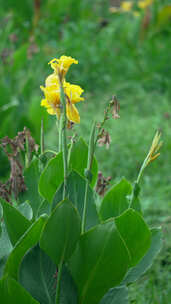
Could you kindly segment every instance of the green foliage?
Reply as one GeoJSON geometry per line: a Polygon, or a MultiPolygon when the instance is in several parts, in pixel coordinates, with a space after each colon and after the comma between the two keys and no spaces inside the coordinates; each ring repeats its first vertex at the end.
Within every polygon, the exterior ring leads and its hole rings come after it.
{"type": "Polygon", "coordinates": [[[52,159],[50,159],[42,173],[40,178],[39,185],[39,191],[42,196],[50,202],[52,202],[52,200],[57,189],[60,185],[62,182],[64,177],[63,172],[63,165],[62,152],[58,153],[56,157],[52,159]]]}
{"type": "Polygon", "coordinates": [[[113,304],[118,303],[122,304],[126,304],[130,303],[128,301],[128,290],[126,286],[122,286],[124,287],[118,287],[110,289],[108,293],[106,294],[100,302],[100,304],[113,304]]]}
{"type": "Polygon", "coordinates": [[[80,303],[86,302],[94,304],[99,303],[100,300],[109,289],[119,284],[122,280],[128,268],[129,262],[129,257],[127,249],[124,244],[116,227],[113,218],[93,228],[81,236],[80,240],[76,249],[71,258],[69,265],[70,270],[73,277],[77,285],[79,294],[80,303]]]}
{"type": "Polygon", "coordinates": [[[129,202],[128,197],[131,193],[132,191],[132,187],[130,183],[125,179],[122,179],[117,185],[113,186],[113,188],[105,195],[101,204],[100,211],[100,215],[103,221],[111,217],[115,217],[118,216],[124,212],[129,206],[129,202]]]}
{"type": "Polygon", "coordinates": [[[126,284],[131,283],[137,280],[141,275],[147,271],[152,264],[151,265],[152,260],[156,257],[160,250],[162,246],[162,238],[161,229],[159,229],[153,228],[151,231],[152,236],[151,237],[151,244],[149,249],[145,255],[139,263],[134,267],[129,270],[123,282],[126,284]]]}
{"type": "Polygon", "coordinates": [[[20,197],[20,201],[24,202],[22,201],[28,200],[33,212],[33,216],[35,216],[36,218],[38,210],[42,202],[42,199],[39,194],[38,189],[38,182],[40,174],[40,162],[39,160],[35,158],[31,163],[28,168],[25,169],[24,174],[24,178],[27,189],[27,192],[25,192],[21,193],[20,197]]]}
{"type": "Polygon", "coordinates": [[[45,304],[50,302],[54,303],[56,280],[55,274],[56,272],[56,266],[48,256],[42,251],[38,245],[30,250],[24,257],[21,264],[19,274],[19,281],[22,285],[32,296],[34,298],[40,303],[45,304]]]}
{"type": "Polygon", "coordinates": [[[6,201],[1,200],[1,203],[3,207],[3,216],[7,230],[10,240],[13,246],[14,246],[19,239],[30,226],[31,224],[31,222],[24,217],[18,210],[9,204],[6,203],[6,201]],[[15,222],[15,226],[14,224],[15,222]]]}
{"type": "MultiPolygon", "coordinates": [[[[39,159],[35,159],[25,171],[27,189],[22,198],[28,198],[31,203],[16,204],[16,208],[3,200],[0,201],[3,208],[3,217],[2,234],[0,238],[0,244],[2,248],[1,262],[0,266],[2,293],[4,300],[11,296],[10,290],[7,294],[4,290],[7,283],[12,282],[16,287],[22,299],[27,296],[41,304],[49,303],[80,304],[84,302],[93,304],[104,303],[114,303],[118,301],[124,304],[128,304],[128,291],[126,285],[135,280],[148,269],[161,246],[160,233],[157,229],[152,230],[152,243],[151,239],[151,233],[141,214],[137,211],[129,207],[132,196],[138,197],[139,192],[124,178],[117,184],[111,187],[102,200],[95,192],[90,181],[83,173],[88,161],[87,157],[89,149],[91,159],[94,153],[92,146],[96,143],[92,140],[91,146],[87,147],[81,138],[71,149],[68,161],[69,167],[69,172],[66,179],[66,190],[64,186],[64,180],[62,152],[49,160],[40,177],[39,184],[37,181],[40,170],[39,169],[43,164],[39,159]],[[42,195],[49,199],[43,201],[39,200],[38,187],[42,195]],[[78,164],[74,155],[74,151],[78,159],[78,164]],[[57,284],[56,282],[55,273],[57,273],[57,284]],[[9,238],[14,245],[10,245],[9,238]],[[83,154],[83,162],[80,161],[83,154]],[[32,208],[34,213],[32,218],[32,208]]],[[[97,165],[92,168],[92,172],[97,172],[97,165]]]]}
{"type": "Polygon", "coordinates": [[[148,250],[151,242],[151,234],[147,225],[144,221],[140,214],[132,209],[128,209],[121,215],[115,219],[116,224],[117,228],[119,231],[120,235],[124,241],[127,248],[129,252],[130,262],[130,266],[135,266],[148,250]]]}
{"type": "MultiPolygon", "coordinates": [[[[67,194],[68,198],[74,205],[77,209],[80,215],[80,216],[82,220],[83,214],[85,188],[86,180],[80,175],[75,171],[73,169],[69,175],[67,179],[67,194]]],[[[85,228],[87,230],[99,223],[99,219],[96,208],[95,201],[95,194],[90,186],[88,188],[87,200],[87,204],[85,228]]],[[[63,185],[61,185],[61,186],[57,191],[54,197],[53,203],[53,207],[62,200],[63,190],[63,185]]]]}
{"type": "Polygon", "coordinates": [[[81,223],[80,218],[77,211],[69,200],[66,199],[56,206],[48,220],[45,226],[41,235],[40,242],[40,246],[51,258],[56,265],[59,265],[61,261],[67,261],[72,254],[75,248],[77,242],[79,238],[81,230],[81,223]],[[54,235],[54,230],[56,232],[54,235]]]}
{"type": "MultiPolygon", "coordinates": [[[[71,146],[70,156],[69,163],[69,167],[71,170],[73,169],[78,172],[78,173],[84,177],[85,175],[85,170],[87,166],[88,156],[88,147],[87,145],[81,137],[76,143],[71,146]]],[[[94,186],[96,182],[98,170],[97,162],[95,158],[93,159],[92,168],[92,178],[91,185],[94,186]]]]}
{"type": "Polygon", "coordinates": [[[36,220],[22,236],[16,244],[13,250],[9,256],[6,263],[4,271],[4,275],[7,275],[12,277],[17,280],[18,276],[19,268],[21,261],[26,252],[32,247],[37,244],[37,243],[40,238],[40,236],[41,232],[46,220],[47,220],[47,216],[43,215],[38,219],[36,220]]]}
{"type": "Polygon", "coordinates": [[[1,299],[2,303],[6,303],[8,304],[13,303],[15,304],[20,303],[21,299],[23,304],[36,304],[40,303],[38,302],[33,298],[31,296],[19,283],[12,278],[6,276],[2,279],[0,281],[0,291],[1,299]]]}

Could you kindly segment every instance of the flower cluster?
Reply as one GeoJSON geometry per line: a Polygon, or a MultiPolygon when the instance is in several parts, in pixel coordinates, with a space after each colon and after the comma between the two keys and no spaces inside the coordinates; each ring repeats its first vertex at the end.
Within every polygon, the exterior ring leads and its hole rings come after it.
{"type": "Polygon", "coordinates": [[[85,99],[80,95],[83,93],[83,89],[80,86],[71,84],[65,80],[65,76],[71,64],[78,64],[78,61],[71,57],[66,56],[62,56],[58,59],[52,59],[49,63],[54,71],[52,74],[47,77],[45,83],[45,87],[42,86],[40,87],[46,97],[41,101],[41,106],[45,107],[48,113],[52,115],[56,115],[60,119],[61,107],[62,107],[60,99],[60,86],[62,85],[64,90],[66,101],[66,113],[68,120],[74,123],[80,123],[80,117],[78,111],[75,106],[75,104],[85,99]]]}

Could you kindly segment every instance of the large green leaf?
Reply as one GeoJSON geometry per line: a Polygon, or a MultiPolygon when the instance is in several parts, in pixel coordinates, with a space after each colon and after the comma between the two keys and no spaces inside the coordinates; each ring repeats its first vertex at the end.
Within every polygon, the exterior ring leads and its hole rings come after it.
{"type": "Polygon", "coordinates": [[[100,302],[99,304],[128,304],[128,290],[126,286],[121,286],[123,287],[118,287],[110,289],[100,302]]]}
{"type": "Polygon", "coordinates": [[[38,191],[38,183],[40,174],[39,165],[39,161],[36,157],[31,163],[29,167],[25,169],[24,174],[24,179],[27,189],[25,192],[21,193],[20,198],[21,201],[22,199],[22,202],[28,200],[31,206],[33,211],[33,215],[36,216],[37,214],[38,209],[40,206],[42,202],[42,199],[38,191]]]}
{"type": "MultiPolygon", "coordinates": [[[[86,184],[86,180],[80,174],[75,171],[71,171],[67,179],[67,196],[69,199],[77,209],[82,219],[84,204],[85,188],[86,184]]],[[[93,191],[91,187],[88,187],[87,204],[86,221],[85,226],[86,230],[98,224],[99,222],[98,216],[95,203],[94,202],[95,200],[93,191]]],[[[63,183],[60,188],[57,191],[54,197],[53,202],[53,207],[62,200],[63,194],[63,183]]]]}
{"type": "Polygon", "coordinates": [[[161,229],[154,228],[150,230],[152,235],[151,245],[149,249],[145,255],[139,263],[134,267],[129,270],[123,282],[123,284],[126,284],[131,283],[135,281],[148,270],[151,266],[155,257],[156,257],[160,250],[162,246],[162,234],[161,229]]]}
{"type": "Polygon", "coordinates": [[[77,304],[78,302],[78,296],[76,286],[70,273],[66,266],[64,265],[62,269],[62,273],[60,287],[60,304],[77,304]]]}
{"type": "Polygon", "coordinates": [[[8,277],[4,277],[1,281],[0,279],[0,300],[2,304],[20,304],[18,303],[27,304],[39,304],[39,302],[38,302],[34,299],[32,297],[19,283],[12,278],[8,277]]]}
{"type": "Polygon", "coordinates": [[[62,152],[59,153],[59,154],[48,162],[47,165],[43,171],[40,178],[39,185],[39,191],[42,196],[48,201],[51,202],[57,189],[59,186],[63,181],[64,177],[63,160],[62,156],[62,152]]]}
{"type": "Polygon", "coordinates": [[[77,286],[79,294],[79,303],[86,303],[97,304],[109,289],[119,284],[123,278],[128,268],[129,262],[129,257],[127,249],[124,244],[116,227],[113,219],[112,219],[96,226],[82,235],[74,252],[69,262],[69,267],[74,280],[77,286]]]}
{"type": "Polygon", "coordinates": [[[145,254],[149,248],[151,243],[151,233],[147,225],[144,221],[140,213],[130,208],[130,209],[126,210],[122,215],[116,218],[115,217],[115,222],[121,236],[128,249],[130,257],[130,267],[135,266],[139,261],[145,254]]]}
{"type": "Polygon", "coordinates": [[[9,275],[15,279],[17,279],[18,275],[19,267],[22,259],[26,252],[31,248],[36,245],[40,238],[40,235],[43,227],[47,219],[47,215],[43,215],[38,219],[37,219],[23,235],[16,244],[14,248],[9,256],[4,270],[4,274],[8,274],[9,275]]]}
{"type": "Polygon", "coordinates": [[[77,211],[71,202],[67,199],[57,205],[48,220],[42,232],[40,243],[40,247],[52,258],[53,262],[57,265],[62,261],[66,261],[71,255],[75,247],[80,235],[81,229],[81,222],[80,217],[77,211]]]}
{"type": "MultiPolygon", "coordinates": [[[[85,175],[85,169],[87,168],[88,152],[88,147],[87,145],[81,137],[77,142],[73,144],[70,155],[69,166],[69,167],[72,171],[73,168],[75,170],[84,177],[85,175]]],[[[92,166],[92,177],[91,186],[94,186],[96,182],[98,170],[97,162],[94,156],[92,166]]]]}
{"type": "Polygon", "coordinates": [[[14,246],[19,239],[30,226],[31,224],[31,222],[25,217],[14,207],[8,203],[1,199],[0,200],[0,201],[3,207],[3,215],[5,223],[10,240],[13,246],[14,246]]]}
{"type": "Polygon", "coordinates": [[[54,303],[55,298],[56,286],[56,266],[48,256],[42,251],[38,245],[32,249],[25,255],[20,267],[19,276],[19,281],[26,290],[38,301],[42,304],[54,303]]]}
{"type": "Polygon", "coordinates": [[[118,184],[114,186],[107,192],[102,201],[100,208],[100,218],[101,216],[102,220],[105,220],[109,218],[118,216],[126,210],[129,206],[129,202],[127,196],[131,194],[132,190],[132,187],[130,183],[124,178],[118,183],[118,184]]]}

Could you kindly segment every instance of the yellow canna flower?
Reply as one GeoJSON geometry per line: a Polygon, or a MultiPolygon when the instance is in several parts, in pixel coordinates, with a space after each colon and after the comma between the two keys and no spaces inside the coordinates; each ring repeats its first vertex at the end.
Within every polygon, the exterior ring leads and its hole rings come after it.
{"type": "Polygon", "coordinates": [[[133,5],[133,2],[131,1],[124,1],[122,2],[121,3],[121,10],[125,12],[127,12],[131,10],[133,5]]]}
{"type": "Polygon", "coordinates": [[[137,4],[140,9],[144,9],[152,4],[153,0],[142,0],[138,1],[138,4],[137,4]]]}
{"type": "MultiPolygon", "coordinates": [[[[84,98],[80,96],[83,92],[83,90],[80,86],[71,84],[66,82],[64,82],[64,91],[66,98],[66,110],[67,118],[71,121],[75,123],[80,123],[80,117],[78,111],[74,105],[76,103],[80,101],[84,100],[84,98]]],[[[46,87],[40,86],[41,89],[44,93],[45,97],[46,98],[41,101],[41,106],[44,106],[47,110],[48,113],[52,115],[57,115],[58,119],[60,118],[60,109],[61,105],[60,100],[60,88],[58,83],[46,87]]]]}
{"type": "Polygon", "coordinates": [[[62,56],[58,59],[55,58],[49,62],[49,63],[56,74],[57,75],[62,75],[60,76],[64,77],[68,70],[71,65],[71,64],[75,63],[73,64],[78,64],[78,61],[73,58],[72,57],[63,55],[64,56],[62,56]]]}

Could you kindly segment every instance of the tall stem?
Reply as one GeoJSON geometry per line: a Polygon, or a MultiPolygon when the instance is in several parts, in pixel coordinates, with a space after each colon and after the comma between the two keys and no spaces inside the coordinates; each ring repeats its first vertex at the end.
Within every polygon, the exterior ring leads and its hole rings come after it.
{"type": "Polygon", "coordinates": [[[135,198],[137,198],[137,197],[139,193],[139,185],[140,179],[147,164],[147,161],[149,157],[149,152],[145,159],[140,169],[136,180],[134,184],[133,190],[130,201],[130,207],[131,207],[135,198]]]}
{"type": "MultiPolygon", "coordinates": [[[[61,110],[61,115],[59,125],[59,150],[62,151],[63,155],[63,159],[64,175],[64,182],[63,195],[63,199],[65,199],[67,191],[67,183],[68,165],[68,161],[67,163],[68,157],[67,141],[66,134],[66,126],[67,122],[66,109],[66,102],[65,95],[63,87],[62,81],[60,81],[60,77],[59,76],[60,92],[61,110]]],[[[60,287],[61,277],[63,264],[63,260],[62,258],[58,266],[57,283],[56,295],[56,299],[55,303],[58,304],[59,304],[60,298],[60,287]]]]}
{"type": "Polygon", "coordinates": [[[40,138],[41,144],[41,156],[44,152],[44,123],[42,118],[41,123],[41,140],[40,138]]]}
{"type": "Polygon", "coordinates": [[[65,198],[67,189],[67,179],[68,165],[67,161],[68,157],[68,152],[66,134],[66,126],[67,122],[66,111],[66,103],[65,96],[63,88],[62,83],[60,83],[60,98],[62,106],[62,112],[60,120],[60,126],[59,130],[60,134],[59,135],[61,140],[61,144],[63,155],[64,176],[64,184],[63,195],[63,199],[65,198]]]}
{"type": "Polygon", "coordinates": [[[89,144],[88,155],[87,168],[85,173],[86,177],[86,184],[85,188],[84,203],[83,211],[82,224],[82,228],[81,230],[83,234],[85,230],[86,218],[87,203],[88,197],[88,190],[89,184],[91,180],[92,175],[91,171],[93,159],[95,147],[95,139],[94,141],[95,134],[96,122],[94,122],[92,127],[90,137],[89,144]]]}

